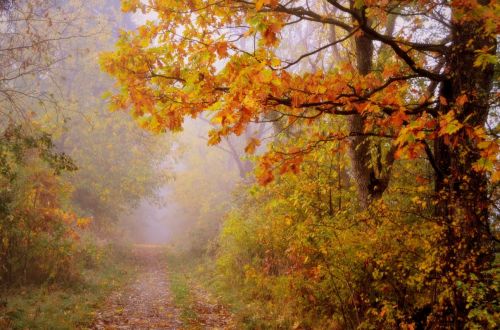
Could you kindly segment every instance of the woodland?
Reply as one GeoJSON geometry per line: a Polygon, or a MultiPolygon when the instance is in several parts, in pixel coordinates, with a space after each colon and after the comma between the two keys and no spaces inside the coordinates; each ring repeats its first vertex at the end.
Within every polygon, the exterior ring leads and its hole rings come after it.
{"type": "Polygon", "coordinates": [[[0,0],[0,329],[497,329],[500,321],[499,287],[500,259],[499,67],[500,3],[489,0],[397,0],[0,0]]]}

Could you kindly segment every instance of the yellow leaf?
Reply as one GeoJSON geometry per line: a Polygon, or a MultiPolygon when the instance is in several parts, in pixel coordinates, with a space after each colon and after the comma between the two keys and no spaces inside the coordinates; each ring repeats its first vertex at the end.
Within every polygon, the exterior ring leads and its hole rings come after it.
{"type": "Polygon", "coordinates": [[[256,10],[260,10],[263,6],[266,1],[267,0],[257,0],[255,4],[256,10]]]}
{"type": "Polygon", "coordinates": [[[271,60],[271,64],[273,67],[277,67],[281,65],[281,60],[278,58],[277,57],[273,57],[271,60]]]}

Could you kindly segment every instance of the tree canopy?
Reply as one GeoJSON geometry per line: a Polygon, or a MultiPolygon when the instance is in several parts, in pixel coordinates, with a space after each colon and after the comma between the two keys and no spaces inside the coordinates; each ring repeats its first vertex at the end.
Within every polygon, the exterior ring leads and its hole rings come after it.
{"type": "MultiPolygon", "coordinates": [[[[423,205],[441,232],[435,246],[434,271],[450,281],[442,290],[441,303],[433,306],[428,319],[429,324],[461,328],[470,313],[466,296],[457,283],[471,283],[471,276],[490,284],[495,240],[491,229],[496,217],[496,185],[500,178],[497,169],[498,146],[496,135],[498,96],[495,77],[499,7],[494,1],[314,1],[244,0],[142,1],[122,1],[122,9],[127,12],[141,12],[151,19],[133,31],[123,32],[115,50],[101,55],[101,66],[115,78],[120,90],[110,97],[114,109],[128,109],[142,126],[154,131],[180,130],[186,117],[208,116],[214,127],[209,134],[209,144],[219,144],[223,138],[232,134],[241,135],[251,123],[273,123],[277,137],[260,159],[256,177],[264,186],[287,172],[299,174],[308,155],[324,145],[336,146],[328,152],[349,154],[349,170],[357,195],[357,210],[365,210],[377,206],[394,179],[392,172],[398,161],[409,160],[416,165],[424,158],[432,173],[430,181],[417,176],[417,181],[433,182],[432,205],[423,205]],[[288,134],[288,139],[280,139],[280,132],[288,134]]],[[[262,142],[260,137],[250,137],[246,151],[252,154],[262,142]]]]}

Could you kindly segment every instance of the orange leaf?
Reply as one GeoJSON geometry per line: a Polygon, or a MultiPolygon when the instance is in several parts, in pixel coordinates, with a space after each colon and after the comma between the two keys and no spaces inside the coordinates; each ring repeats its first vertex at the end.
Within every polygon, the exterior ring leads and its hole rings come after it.
{"type": "Polygon", "coordinates": [[[251,138],[248,144],[245,148],[245,152],[251,154],[253,154],[258,146],[260,146],[260,140],[256,138],[251,138]]]}
{"type": "Polygon", "coordinates": [[[255,6],[257,11],[261,9],[262,9],[263,5],[268,2],[265,0],[258,0],[257,2],[256,0],[255,6]]]}
{"type": "Polygon", "coordinates": [[[223,58],[228,56],[228,43],[224,41],[223,42],[219,42],[215,44],[217,55],[218,53],[219,57],[223,58]]]}
{"type": "Polygon", "coordinates": [[[458,97],[457,98],[455,103],[459,106],[463,106],[467,101],[468,100],[467,95],[463,94],[458,97]]]}

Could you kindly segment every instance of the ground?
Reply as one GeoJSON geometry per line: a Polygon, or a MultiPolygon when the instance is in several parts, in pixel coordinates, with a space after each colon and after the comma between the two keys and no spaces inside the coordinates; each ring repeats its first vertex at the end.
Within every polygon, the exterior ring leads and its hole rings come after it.
{"type": "Polygon", "coordinates": [[[96,318],[92,328],[97,330],[126,329],[232,329],[230,315],[225,308],[210,298],[208,293],[200,287],[194,284],[189,288],[190,294],[194,297],[191,309],[196,315],[187,322],[183,316],[183,309],[176,306],[172,293],[169,279],[171,275],[163,258],[163,249],[159,246],[136,246],[134,251],[139,267],[138,275],[134,281],[122,289],[111,294],[106,301],[103,308],[96,313],[96,318]]]}

